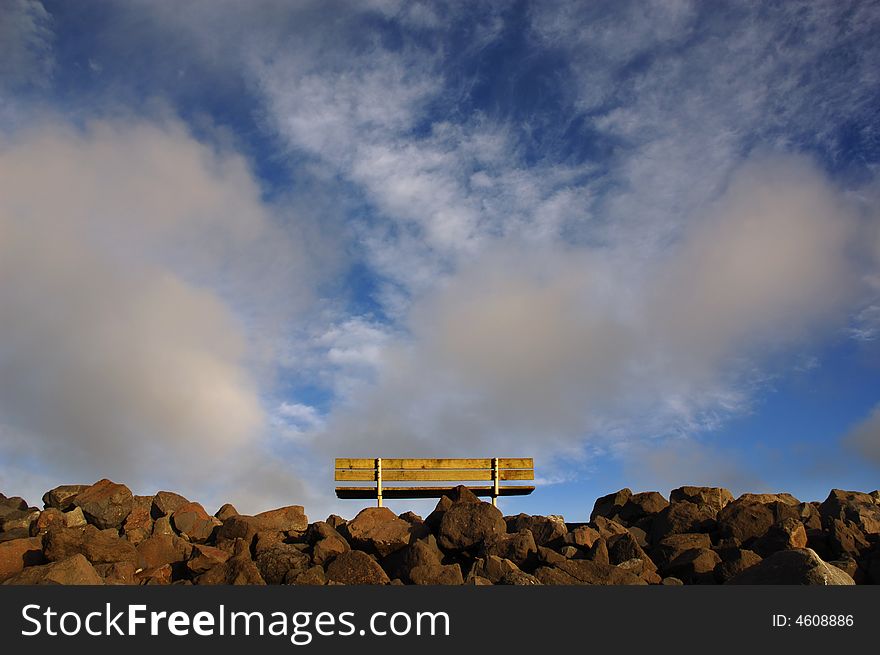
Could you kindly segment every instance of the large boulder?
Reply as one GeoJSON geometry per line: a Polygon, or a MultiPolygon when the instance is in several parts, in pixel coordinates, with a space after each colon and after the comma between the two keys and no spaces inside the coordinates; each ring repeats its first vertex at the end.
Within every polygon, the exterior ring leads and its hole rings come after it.
{"type": "Polygon", "coordinates": [[[476,559],[468,574],[468,580],[477,577],[488,579],[492,584],[497,584],[505,575],[520,570],[511,560],[492,555],[476,559]]]}
{"type": "Polygon", "coordinates": [[[94,568],[82,554],[75,554],[69,558],[43,565],[28,567],[4,581],[3,585],[102,585],[103,581],[94,568]]]}
{"type": "Polygon", "coordinates": [[[63,485],[46,492],[42,498],[45,507],[58,509],[62,511],[68,511],[73,505],[73,501],[78,494],[88,488],[89,485],[63,485]]]}
{"type": "Polygon", "coordinates": [[[494,555],[511,560],[520,568],[533,566],[537,552],[537,546],[530,530],[525,529],[513,534],[499,535],[483,543],[483,555],[494,555]]]}
{"type": "Polygon", "coordinates": [[[380,565],[372,557],[361,551],[353,550],[341,554],[334,559],[327,568],[326,575],[328,582],[348,585],[389,584],[390,580],[380,565]]]}
{"type": "Polygon", "coordinates": [[[0,543],[0,582],[22,571],[25,567],[43,564],[45,560],[42,551],[42,540],[38,537],[27,537],[29,538],[16,539],[0,543]]]}
{"type": "Polygon", "coordinates": [[[146,496],[134,496],[133,508],[123,523],[122,531],[125,537],[132,543],[136,545],[151,535],[153,528],[153,520],[151,515],[152,497],[146,496]]]}
{"type": "Polygon", "coordinates": [[[110,531],[98,530],[94,525],[87,525],[80,528],[54,528],[45,533],[42,541],[44,554],[48,561],[59,561],[67,559],[76,554],[83,554],[92,564],[122,562],[137,562],[137,551],[131,543],[110,531]]]}
{"type": "Polygon", "coordinates": [[[825,547],[831,557],[838,558],[847,557],[859,559],[862,553],[870,549],[870,543],[865,535],[856,523],[834,518],[826,520],[826,528],[823,535],[825,547]]]}
{"type": "Polygon", "coordinates": [[[506,525],[502,513],[495,507],[488,503],[462,503],[454,503],[444,514],[440,522],[438,533],[438,542],[442,549],[452,551],[464,551],[480,546],[485,542],[506,532],[506,525]]]}
{"type": "MultiPolygon", "coordinates": [[[[764,536],[774,524],[789,518],[799,519],[800,515],[798,505],[780,500],[772,500],[765,502],[757,495],[744,494],[743,496],[725,506],[717,515],[718,529],[722,535],[735,538],[746,548],[759,538],[764,536]]],[[[773,497],[781,496],[775,493],[773,497]]]]}
{"type": "Polygon", "coordinates": [[[439,564],[435,565],[420,565],[412,568],[409,573],[410,581],[416,585],[463,585],[464,581],[460,566],[458,563],[446,565],[439,564]]]}
{"type": "Polygon", "coordinates": [[[553,546],[561,543],[568,532],[568,528],[563,519],[557,516],[550,516],[530,515],[522,513],[506,522],[508,532],[515,533],[526,529],[531,532],[536,545],[547,546],[553,546]]]}
{"type": "Polygon", "coordinates": [[[157,519],[164,516],[169,516],[178,508],[190,502],[187,498],[177,493],[166,491],[159,491],[152,497],[151,512],[153,518],[157,519]]]}
{"type": "Polygon", "coordinates": [[[642,521],[662,511],[670,504],[659,492],[652,491],[650,492],[644,492],[631,495],[618,512],[618,520],[629,526],[637,522],[642,521]]]}
{"type": "Polygon", "coordinates": [[[684,486],[670,491],[670,500],[672,503],[683,502],[690,502],[698,505],[705,506],[714,510],[716,514],[728,504],[733,501],[733,495],[729,490],[718,487],[708,487],[684,486]]]}
{"type": "Polygon", "coordinates": [[[779,550],[802,549],[807,547],[807,535],[803,524],[799,519],[789,517],[772,525],[765,534],[757,539],[754,544],[754,550],[763,557],[779,550]]]}
{"type": "Polygon", "coordinates": [[[214,529],[221,525],[221,521],[209,515],[200,503],[190,502],[177,507],[171,515],[171,521],[174,527],[181,535],[185,535],[191,540],[197,542],[205,542],[210,538],[214,529]]]}
{"type": "Polygon", "coordinates": [[[613,536],[607,541],[607,545],[610,563],[616,565],[635,559],[643,561],[643,570],[654,572],[657,568],[653,561],[638,543],[634,536],[629,533],[613,536]]]}
{"type": "Polygon", "coordinates": [[[261,575],[267,584],[290,584],[301,573],[310,568],[312,564],[308,555],[301,551],[291,544],[279,543],[260,551],[256,556],[255,561],[261,575]]]}
{"type": "Polygon", "coordinates": [[[238,539],[240,539],[251,545],[258,532],[262,531],[262,524],[260,520],[255,517],[246,515],[233,515],[225,520],[217,530],[215,537],[218,546],[221,546],[224,542],[231,543],[238,539]]]}
{"type": "Polygon", "coordinates": [[[700,533],[681,533],[668,536],[659,541],[651,550],[652,560],[662,569],[680,555],[685,552],[692,549],[709,549],[712,545],[709,535],[700,533]]]}
{"type": "Polygon", "coordinates": [[[747,585],[766,584],[809,585],[855,585],[852,577],[842,570],[823,561],[816,552],[809,549],[802,549],[779,551],[728,580],[726,584],[743,584],[747,585]]]}
{"type": "Polygon", "coordinates": [[[358,549],[378,554],[381,558],[393,552],[401,549],[410,543],[412,535],[413,526],[406,521],[399,518],[388,507],[370,507],[363,510],[352,520],[347,523],[344,530],[346,531],[352,546],[358,549]]]}
{"type": "Polygon", "coordinates": [[[81,508],[88,522],[101,529],[113,528],[119,529],[135,505],[132,492],[124,485],[114,483],[107,479],[103,479],[81,491],[72,500],[74,505],[81,508]]]}
{"type": "Polygon", "coordinates": [[[614,566],[595,562],[588,560],[568,560],[553,567],[539,567],[533,575],[544,585],[647,585],[646,581],[630,571],[614,566]]]}
{"type": "Polygon", "coordinates": [[[330,535],[316,542],[313,547],[312,556],[312,561],[314,564],[324,566],[335,557],[344,552],[348,552],[350,549],[348,542],[340,536],[336,535],[330,535]]]}
{"type": "Polygon", "coordinates": [[[768,493],[745,493],[736,499],[737,501],[746,502],[767,504],[776,503],[781,503],[794,506],[798,506],[802,503],[795,497],[788,493],[778,493],[774,494],[768,493]]]}
{"type": "Polygon", "coordinates": [[[195,578],[194,583],[202,585],[265,585],[266,583],[256,565],[250,557],[249,546],[244,540],[238,540],[233,543],[233,554],[228,560],[213,567],[195,578]]]}
{"type": "Polygon", "coordinates": [[[212,546],[196,544],[192,548],[190,559],[186,563],[187,568],[192,574],[197,576],[221,564],[223,564],[230,558],[231,554],[221,549],[212,546]]]}
{"type": "Polygon", "coordinates": [[[652,524],[651,542],[656,543],[668,536],[674,534],[708,532],[714,528],[716,512],[710,506],[700,505],[686,501],[673,502],[666,508],[654,516],[652,524]]]}
{"type": "Polygon", "coordinates": [[[424,567],[432,569],[440,566],[444,555],[440,550],[433,534],[415,541],[411,544],[395,552],[383,559],[382,564],[383,568],[392,579],[399,579],[405,582],[411,582],[410,571],[417,567],[424,567]]]}
{"type": "Polygon", "coordinates": [[[717,551],[722,560],[716,570],[716,574],[721,582],[725,582],[753,566],[759,563],[762,559],[759,555],[751,550],[732,547],[730,548],[724,548],[717,551]]]}
{"type": "Polygon", "coordinates": [[[871,535],[880,535],[880,507],[875,502],[871,494],[833,489],[826,500],[819,506],[819,512],[825,521],[838,520],[849,521],[857,525],[862,532],[871,535]]]}
{"type": "Polygon", "coordinates": [[[303,533],[308,527],[308,520],[302,505],[291,505],[259,513],[255,517],[261,522],[263,530],[271,530],[283,532],[292,535],[298,535],[303,533]]]}
{"type": "Polygon", "coordinates": [[[162,567],[166,564],[172,565],[174,569],[179,571],[184,568],[185,562],[190,558],[192,551],[192,545],[180,537],[169,535],[154,535],[139,543],[137,547],[138,567],[145,569],[162,567]]]}
{"type": "Polygon", "coordinates": [[[18,530],[22,530],[29,533],[33,523],[39,519],[41,512],[36,507],[32,508],[19,509],[8,511],[0,518],[0,532],[12,532],[18,530]]]}
{"type": "Polygon", "coordinates": [[[687,550],[679,555],[662,569],[664,575],[678,578],[687,584],[713,584],[717,581],[715,573],[716,567],[721,563],[721,559],[716,552],[708,548],[697,548],[687,550]]]}
{"type": "Polygon", "coordinates": [[[599,498],[595,501],[593,509],[590,515],[591,523],[598,516],[611,519],[616,518],[624,506],[632,496],[632,492],[629,488],[625,488],[618,491],[599,498]]]}

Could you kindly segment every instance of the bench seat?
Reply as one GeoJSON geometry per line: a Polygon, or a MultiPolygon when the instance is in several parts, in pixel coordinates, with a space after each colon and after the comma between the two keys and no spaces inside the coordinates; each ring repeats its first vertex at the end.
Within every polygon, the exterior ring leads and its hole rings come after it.
{"type": "MultiPolygon", "coordinates": [[[[421,486],[403,487],[396,487],[382,486],[383,497],[392,499],[413,498],[439,498],[444,495],[450,495],[454,487],[421,486]]],[[[336,487],[336,497],[343,499],[377,499],[377,487],[356,487],[336,487]]],[[[497,495],[502,496],[528,495],[535,490],[534,486],[520,485],[522,486],[500,486],[497,495]]],[[[485,497],[492,497],[495,489],[491,486],[468,486],[468,489],[478,496],[485,497]]]]}

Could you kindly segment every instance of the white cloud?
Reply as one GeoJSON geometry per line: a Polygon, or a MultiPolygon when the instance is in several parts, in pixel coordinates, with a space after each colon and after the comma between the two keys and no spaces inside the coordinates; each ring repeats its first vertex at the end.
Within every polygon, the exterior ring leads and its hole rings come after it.
{"type": "Polygon", "coordinates": [[[265,375],[268,348],[280,326],[293,319],[309,298],[306,256],[260,198],[260,191],[241,156],[199,144],[177,122],[97,121],[80,130],[47,118],[0,145],[0,369],[0,410],[5,468],[29,466],[32,457],[70,482],[112,477],[136,485],[161,480],[192,489],[231,467],[241,475],[248,460],[241,452],[259,453],[266,444],[263,393],[272,380],[265,375]]]}

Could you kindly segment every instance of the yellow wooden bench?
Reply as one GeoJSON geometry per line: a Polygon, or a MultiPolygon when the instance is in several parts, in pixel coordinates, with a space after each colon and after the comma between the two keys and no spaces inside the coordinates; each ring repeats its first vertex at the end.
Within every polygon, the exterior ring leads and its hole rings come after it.
{"type": "Polygon", "coordinates": [[[444,481],[448,482],[492,481],[490,486],[467,486],[476,496],[490,496],[494,506],[499,496],[525,495],[534,492],[535,486],[515,485],[499,485],[503,481],[535,480],[533,458],[433,459],[351,458],[336,458],[335,463],[335,480],[349,482],[375,482],[373,486],[336,486],[336,497],[348,499],[376,499],[379,507],[383,506],[383,499],[418,498],[437,498],[449,494],[454,484],[427,486],[385,486],[386,482],[444,481]]]}

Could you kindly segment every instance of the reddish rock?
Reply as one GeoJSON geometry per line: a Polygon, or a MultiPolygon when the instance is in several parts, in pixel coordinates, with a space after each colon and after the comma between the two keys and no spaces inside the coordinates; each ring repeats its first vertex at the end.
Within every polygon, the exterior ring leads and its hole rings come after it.
{"type": "Polygon", "coordinates": [[[195,544],[192,548],[190,559],[187,563],[187,567],[190,572],[195,575],[199,575],[219,565],[224,563],[230,558],[231,554],[218,548],[206,545],[195,544]]]}
{"type": "Polygon", "coordinates": [[[410,571],[417,566],[435,567],[440,565],[444,554],[441,552],[433,535],[416,541],[384,558],[382,562],[383,569],[388,573],[389,577],[398,578],[406,582],[410,582],[410,571]]]}
{"type": "Polygon", "coordinates": [[[0,543],[0,582],[22,571],[25,567],[43,564],[45,560],[42,552],[42,540],[38,537],[29,537],[27,538],[10,540],[0,543]]]}
{"type": "Polygon", "coordinates": [[[654,563],[645,551],[641,547],[636,540],[630,533],[612,536],[607,542],[610,563],[618,565],[624,562],[636,559],[642,561],[644,570],[654,572],[657,568],[654,563]]]}
{"type": "Polygon", "coordinates": [[[350,585],[381,584],[389,584],[390,580],[384,570],[373,558],[361,551],[352,550],[341,554],[332,561],[327,568],[326,575],[328,582],[350,585]]]}
{"type": "Polygon", "coordinates": [[[124,521],[133,508],[134,500],[131,491],[124,485],[114,483],[108,479],[104,479],[79,492],[73,499],[73,504],[81,509],[88,522],[101,529],[113,528],[117,529],[121,527],[124,521]]]}
{"type": "Polygon", "coordinates": [[[335,536],[331,535],[316,542],[313,548],[312,560],[315,565],[325,565],[335,557],[344,552],[348,552],[350,548],[349,544],[340,536],[335,536]]]}
{"type": "Polygon", "coordinates": [[[46,492],[42,498],[45,507],[58,509],[62,511],[68,511],[73,505],[73,501],[80,492],[88,488],[89,485],[63,485],[46,492]]]}
{"type": "Polygon", "coordinates": [[[43,565],[27,567],[3,582],[4,585],[102,585],[103,581],[94,568],[82,554],[76,554],[68,558],[43,565]]]}
{"type": "Polygon", "coordinates": [[[729,504],[719,512],[717,517],[719,532],[724,535],[734,537],[747,547],[755,540],[765,535],[772,525],[791,517],[799,520],[799,511],[796,504],[774,500],[766,502],[755,500],[755,495],[744,494],[740,498],[729,504]]]}
{"type": "Polygon", "coordinates": [[[164,586],[172,584],[173,574],[172,567],[169,563],[160,566],[144,569],[137,572],[135,576],[136,584],[143,585],[155,585],[164,586]]]}
{"type": "Polygon", "coordinates": [[[575,528],[563,536],[563,543],[584,548],[591,548],[596,541],[600,536],[598,531],[588,526],[584,525],[575,528]]]}
{"type": "Polygon", "coordinates": [[[123,534],[132,544],[137,545],[151,535],[153,530],[153,520],[151,516],[149,507],[135,506],[124,522],[123,527],[123,534]]]}
{"type": "Polygon", "coordinates": [[[255,516],[261,522],[263,530],[274,530],[288,533],[289,534],[301,534],[308,528],[308,519],[304,512],[303,506],[299,505],[292,505],[260,513],[255,516]]]}
{"type": "Polygon", "coordinates": [[[566,560],[566,557],[549,548],[541,546],[537,547],[536,563],[540,566],[554,566],[566,560]]]}
{"type": "Polygon", "coordinates": [[[4,516],[0,517],[0,532],[10,532],[16,530],[23,530],[29,534],[33,523],[38,520],[41,513],[37,508],[28,508],[21,510],[14,510],[6,512],[4,516]]]}
{"type": "Polygon", "coordinates": [[[240,514],[232,504],[226,503],[220,507],[214,516],[222,522],[233,516],[240,514]]]}
{"type": "Polygon", "coordinates": [[[261,521],[255,517],[244,515],[235,515],[225,520],[216,533],[216,539],[218,546],[224,541],[233,542],[237,539],[243,539],[250,547],[256,535],[263,527],[261,521]]]}
{"type": "Polygon", "coordinates": [[[178,537],[169,535],[156,535],[150,537],[138,544],[137,548],[138,564],[139,568],[149,569],[158,568],[166,564],[182,564],[188,560],[192,552],[192,546],[184,540],[178,537]]]}
{"type": "Polygon", "coordinates": [[[186,535],[191,540],[197,542],[204,542],[210,538],[214,529],[221,524],[219,520],[209,515],[199,503],[191,502],[179,506],[171,515],[171,522],[176,531],[182,535],[186,535]]]}
{"type": "Polygon", "coordinates": [[[358,549],[376,553],[383,557],[410,544],[412,533],[412,525],[396,516],[391,510],[385,507],[371,507],[363,510],[352,520],[347,523],[346,528],[352,546],[358,549]]]}
{"type": "Polygon", "coordinates": [[[300,574],[312,566],[309,556],[291,544],[279,543],[258,553],[255,560],[259,572],[267,584],[288,584],[300,574]]]}
{"type": "Polygon", "coordinates": [[[315,586],[326,585],[326,577],[324,569],[320,566],[316,565],[311,567],[295,576],[290,583],[294,585],[315,586]]]}
{"type": "Polygon", "coordinates": [[[690,549],[707,549],[711,547],[711,541],[709,535],[697,533],[680,533],[663,538],[651,551],[652,560],[662,569],[681,554],[690,549]]]}
{"type": "Polygon", "coordinates": [[[645,492],[631,495],[618,512],[618,519],[629,526],[636,522],[658,513],[665,509],[670,503],[658,492],[653,491],[651,492],[645,492]]]}
{"type": "Polygon", "coordinates": [[[96,571],[102,579],[105,585],[132,585],[137,584],[136,574],[138,570],[136,566],[131,562],[116,562],[112,563],[100,564],[93,565],[96,571]]]}
{"type": "Polygon", "coordinates": [[[119,562],[137,562],[137,553],[134,546],[126,540],[120,538],[112,532],[98,530],[93,524],[80,528],[54,528],[45,533],[42,541],[44,553],[48,561],[59,561],[67,559],[76,554],[82,554],[93,564],[119,562]]]}
{"type": "Polygon", "coordinates": [[[305,538],[307,543],[314,545],[317,542],[328,537],[345,538],[335,528],[326,522],[322,521],[317,521],[316,523],[310,524],[306,532],[305,538]]]}
{"type": "Polygon", "coordinates": [[[606,565],[610,565],[610,557],[606,539],[601,537],[600,537],[586,553],[583,558],[600,564],[606,565]]]}
{"type": "Polygon", "coordinates": [[[194,582],[201,585],[265,585],[266,583],[255,563],[250,557],[248,543],[243,540],[239,540],[233,543],[233,554],[227,561],[212,568],[197,577],[194,582]]]}
{"type": "Polygon", "coordinates": [[[758,538],[754,544],[754,550],[763,557],[780,550],[797,549],[807,548],[807,535],[803,524],[797,518],[787,518],[771,526],[765,535],[758,538]]]}
{"type": "Polygon", "coordinates": [[[628,533],[627,527],[620,523],[612,519],[608,519],[604,517],[598,516],[591,521],[593,527],[598,533],[600,537],[607,539],[615,535],[628,533]]]}
{"type": "Polygon", "coordinates": [[[167,491],[159,491],[153,496],[151,506],[151,513],[153,518],[157,519],[164,516],[170,516],[175,510],[190,502],[186,498],[179,494],[167,491]]]}
{"type": "Polygon", "coordinates": [[[63,516],[64,520],[64,525],[69,528],[74,527],[81,527],[87,525],[87,522],[83,513],[79,507],[75,507],[74,509],[64,512],[63,516]]]}
{"type": "Polygon", "coordinates": [[[59,510],[55,508],[48,508],[40,513],[30,526],[30,535],[35,536],[40,535],[46,532],[51,527],[66,527],[65,524],[64,514],[59,510]]]}

